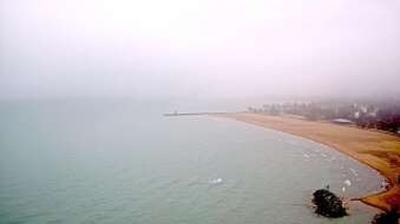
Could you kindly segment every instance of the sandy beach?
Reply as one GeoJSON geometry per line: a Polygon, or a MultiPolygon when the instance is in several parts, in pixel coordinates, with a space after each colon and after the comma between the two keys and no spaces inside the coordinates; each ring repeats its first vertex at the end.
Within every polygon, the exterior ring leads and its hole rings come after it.
{"type": "Polygon", "coordinates": [[[309,139],[329,146],[346,154],[378,171],[386,178],[389,184],[387,188],[378,193],[367,195],[359,199],[363,202],[370,205],[387,211],[391,208],[397,208],[400,213],[400,187],[398,178],[400,174],[400,138],[390,134],[373,130],[360,129],[356,127],[339,125],[323,121],[310,121],[287,116],[270,116],[262,114],[250,113],[231,113],[229,114],[219,115],[255,125],[274,129],[309,139]]]}

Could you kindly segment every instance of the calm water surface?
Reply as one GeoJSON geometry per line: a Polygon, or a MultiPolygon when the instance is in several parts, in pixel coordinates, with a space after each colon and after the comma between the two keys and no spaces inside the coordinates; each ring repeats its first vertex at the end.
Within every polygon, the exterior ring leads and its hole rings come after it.
{"type": "Polygon", "coordinates": [[[365,193],[379,189],[382,178],[374,171],[322,145],[287,134],[222,118],[202,116],[196,117],[163,117],[162,113],[172,109],[166,104],[126,101],[68,100],[64,101],[24,101],[0,103],[0,223],[202,223],[367,223],[375,212],[357,202],[351,206],[352,215],[342,219],[330,220],[316,216],[308,205],[313,190],[329,184],[334,191],[340,193],[348,178],[352,183],[341,196],[350,197],[360,196],[365,193]]]}

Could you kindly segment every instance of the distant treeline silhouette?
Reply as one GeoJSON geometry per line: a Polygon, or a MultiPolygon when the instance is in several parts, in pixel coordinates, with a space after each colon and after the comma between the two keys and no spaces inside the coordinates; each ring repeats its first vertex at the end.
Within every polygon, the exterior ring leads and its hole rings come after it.
{"type": "Polygon", "coordinates": [[[248,107],[249,112],[264,113],[271,115],[277,115],[288,114],[300,116],[310,120],[326,120],[345,119],[362,128],[378,129],[398,134],[400,134],[400,103],[396,101],[361,102],[335,101],[297,101],[293,102],[287,102],[281,103],[265,104],[261,107],[248,107]]]}

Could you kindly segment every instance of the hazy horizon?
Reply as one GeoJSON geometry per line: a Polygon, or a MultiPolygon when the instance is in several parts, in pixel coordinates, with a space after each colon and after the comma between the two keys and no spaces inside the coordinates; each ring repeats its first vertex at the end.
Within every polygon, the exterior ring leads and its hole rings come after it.
{"type": "Polygon", "coordinates": [[[395,97],[400,94],[400,62],[400,1],[349,0],[327,1],[278,0],[266,1],[183,1],[179,0],[163,1],[156,0],[144,1],[79,1],[75,0],[65,1],[29,0],[23,1],[0,0],[0,99],[32,98],[117,97],[125,97],[137,99],[214,98],[247,98],[277,96],[367,97],[395,97]]]}

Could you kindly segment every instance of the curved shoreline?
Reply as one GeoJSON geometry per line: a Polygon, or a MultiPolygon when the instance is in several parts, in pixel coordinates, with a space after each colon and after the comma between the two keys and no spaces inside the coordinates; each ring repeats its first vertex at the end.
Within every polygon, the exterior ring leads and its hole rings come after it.
{"type": "Polygon", "coordinates": [[[400,213],[400,189],[397,178],[400,176],[400,138],[387,134],[370,130],[366,130],[350,126],[346,126],[338,125],[326,122],[310,121],[284,116],[271,116],[262,114],[250,113],[227,113],[220,116],[229,118],[248,123],[267,128],[271,128],[291,134],[307,138],[316,142],[324,144],[337,150],[368,166],[377,171],[388,181],[388,188],[384,189],[380,192],[367,195],[361,198],[354,200],[359,200],[368,205],[387,211],[394,207],[396,207],[400,213]]]}

